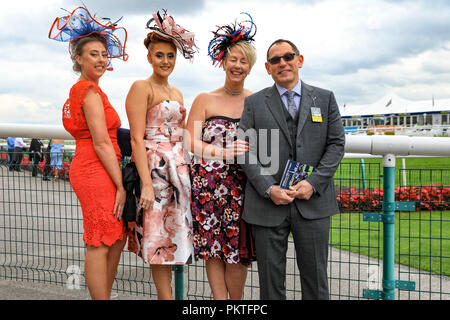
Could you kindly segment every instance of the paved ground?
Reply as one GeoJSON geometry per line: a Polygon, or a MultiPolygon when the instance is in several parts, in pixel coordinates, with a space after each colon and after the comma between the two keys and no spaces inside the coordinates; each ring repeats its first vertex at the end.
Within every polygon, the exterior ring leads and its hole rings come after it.
{"type": "MultiPolygon", "coordinates": [[[[90,300],[89,292],[84,289],[76,290],[72,290],[60,285],[53,285],[41,283],[27,282],[8,280],[0,280],[0,300],[90,300]]],[[[113,292],[112,299],[117,300],[143,300],[150,298],[147,296],[139,296],[113,292]]]]}
{"type": "MultiPolygon", "coordinates": [[[[82,275],[84,255],[84,245],[81,238],[82,228],[81,210],[68,182],[48,182],[38,178],[32,178],[28,172],[10,174],[5,166],[0,166],[0,300],[39,300],[80,300],[89,299],[89,295],[84,286],[84,279],[82,275]],[[78,281],[81,285],[81,289],[68,289],[78,281]]],[[[379,288],[382,271],[378,260],[331,248],[329,255],[329,269],[331,299],[361,299],[363,290],[371,286],[372,290],[379,288]]],[[[135,255],[125,250],[120,263],[112,299],[129,300],[155,299],[155,290],[151,278],[149,267],[144,265],[135,255]]],[[[396,266],[396,277],[400,280],[415,281],[417,290],[413,292],[403,291],[396,299],[439,299],[450,300],[450,279],[402,266],[396,266]]],[[[198,262],[185,269],[185,294],[188,299],[211,299],[211,293],[207,281],[203,262],[198,262]]],[[[288,252],[287,279],[287,299],[301,299],[301,294],[299,276],[294,257],[293,246],[291,242],[288,252]]],[[[243,299],[254,300],[259,299],[257,267],[255,262],[248,275],[243,299]]]]}
{"type": "MultiPolygon", "coordinates": [[[[329,270],[331,299],[362,299],[362,291],[369,286],[368,260],[363,259],[359,256],[338,250],[332,249],[330,253],[334,260],[338,259],[342,260],[329,263],[329,270]]],[[[52,284],[35,282],[11,280],[0,280],[0,300],[85,300],[90,298],[87,289],[69,289],[66,284],[52,284]]],[[[398,272],[398,265],[395,272],[397,278],[400,273],[401,280],[415,281],[416,285],[416,291],[398,291],[400,295],[396,295],[396,299],[407,300],[450,300],[450,279],[446,277],[434,276],[401,266],[398,272]],[[444,291],[448,294],[439,294],[444,291]]],[[[202,264],[196,264],[185,269],[185,291],[187,299],[197,300],[210,299],[211,295],[202,264]]],[[[288,299],[300,299],[301,297],[298,273],[291,260],[288,264],[287,291],[288,299]]],[[[244,296],[246,300],[259,300],[257,268],[253,266],[248,275],[244,296]]],[[[113,292],[112,298],[118,300],[142,300],[155,299],[153,282],[149,279],[146,286],[141,287],[147,293],[152,292],[152,295],[146,294],[138,295],[120,292],[113,292]]],[[[380,289],[380,283],[372,282],[373,289],[380,289]]],[[[130,286],[123,289],[132,290],[133,285],[131,280],[130,286]]],[[[370,261],[371,267],[376,266],[375,261],[370,261]]],[[[147,277],[151,273],[146,269],[147,277]]],[[[372,268],[371,275],[376,274],[372,268]]]]}

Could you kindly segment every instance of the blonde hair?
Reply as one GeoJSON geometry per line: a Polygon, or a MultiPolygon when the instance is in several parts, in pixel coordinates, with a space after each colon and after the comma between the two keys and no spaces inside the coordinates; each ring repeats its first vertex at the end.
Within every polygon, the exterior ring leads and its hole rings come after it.
{"type": "Polygon", "coordinates": [[[228,53],[229,55],[233,47],[237,47],[247,58],[250,66],[250,70],[253,67],[256,62],[257,57],[256,56],[256,50],[252,44],[246,41],[240,41],[236,43],[227,48],[227,53],[224,59],[224,60],[228,57],[228,53]]]}

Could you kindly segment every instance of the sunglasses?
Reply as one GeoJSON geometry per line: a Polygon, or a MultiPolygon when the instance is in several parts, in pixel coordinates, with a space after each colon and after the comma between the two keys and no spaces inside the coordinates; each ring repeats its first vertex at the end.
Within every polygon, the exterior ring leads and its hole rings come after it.
{"type": "Polygon", "coordinates": [[[268,60],[269,63],[273,65],[280,63],[281,59],[283,58],[284,61],[288,62],[292,60],[293,60],[296,55],[296,53],[287,53],[282,56],[276,56],[269,59],[268,60]]]}

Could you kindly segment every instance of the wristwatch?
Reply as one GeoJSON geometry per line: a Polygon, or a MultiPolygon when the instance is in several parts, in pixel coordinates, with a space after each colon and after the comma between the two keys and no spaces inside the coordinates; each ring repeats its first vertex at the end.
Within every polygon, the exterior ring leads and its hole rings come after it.
{"type": "Polygon", "coordinates": [[[264,195],[265,197],[265,198],[269,199],[270,197],[270,192],[273,186],[272,184],[271,186],[269,186],[264,195]]]}

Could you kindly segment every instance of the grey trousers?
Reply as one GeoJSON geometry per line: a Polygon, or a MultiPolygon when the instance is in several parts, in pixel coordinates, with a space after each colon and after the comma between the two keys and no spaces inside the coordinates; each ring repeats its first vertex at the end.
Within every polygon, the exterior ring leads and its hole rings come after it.
{"type": "Polygon", "coordinates": [[[274,227],[266,227],[255,225],[251,225],[254,240],[257,259],[261,300],[286,300],[286,256],[288,245],[288,237],[292,231],[297,260],[297,265],[300,271],[302,299],[307,300],[325,300],[329,299],[327,270],[329,233],[330,229],[330,217],[314,220],[306,220],[298,212],[294,204],[290,204],[292,213],[285,219],[281,225],[274,227]]]}

